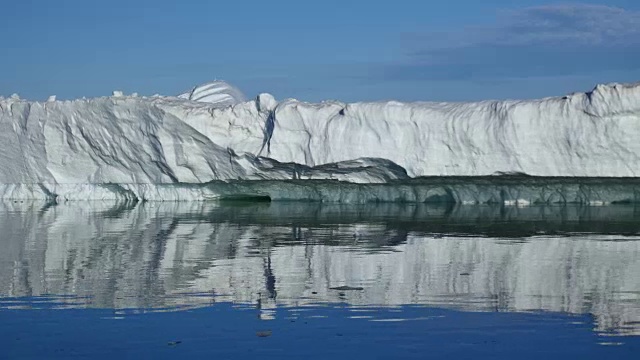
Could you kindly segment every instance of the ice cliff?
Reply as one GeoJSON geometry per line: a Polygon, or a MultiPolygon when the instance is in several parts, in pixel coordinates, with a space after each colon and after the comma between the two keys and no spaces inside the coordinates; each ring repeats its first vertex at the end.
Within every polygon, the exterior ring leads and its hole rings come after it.
{"type": "Polygon", "coordinates": [[[625,85],[615,84],[597,86],[590,92],[530,101],[486,101],[473,103],[387,102],[347,104],[335,101],[312,104],[291,99],[278,102],[270,94],[261,94],[254,100],[246,101],[239,90],[223,82],[214,82],[197,87],[177,97],[154,96],[150,97],[126,96],[118,93],[111,97],[66,101],[28,102],[15,97],[0,99],[0,198],[80,198],[195,199],[216,197],[215,191],[194,191],[196,185],[216,181],[247,180],[328,179],[362,183],[380,183],[422,176],[480,176],[501,173],[522,173],[535,176],[596,177],[637,177],[640,172],[640,84],[625,85]],[[182,190],[169,190],[175,184],[181,184],[182,190]]]}

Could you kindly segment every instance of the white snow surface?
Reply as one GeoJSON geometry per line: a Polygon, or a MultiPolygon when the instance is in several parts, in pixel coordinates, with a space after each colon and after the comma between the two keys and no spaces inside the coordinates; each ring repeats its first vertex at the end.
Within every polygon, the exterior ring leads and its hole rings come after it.
{"type": "Polygon", "coordinates": [[[89,190],[80,196],[92,198],[95,184],[131,184],[147,188],[156,184],[203,183],[215,180],[255,179],[334,179],[363,183],[378,183],[406,177],[451,175],[476,176],[504,173],[524,173],[538,176],[601,177],[637,177],[640,172],[640,83],[599,85],[589,92],[531,101],[485,101],[472,103],[384,102],[346,104],[335,101],[313,104],[290,99],[278,103],[270,94],[261,94],[255,100],[245,101],[241,91],[220,81],[199,86],[179,97],[144,97],[123,95],[67,101],[30,102],[15,96],[0,99],[0,198],[41,197],[49,192],[75,199],[79,186],[89,190]],[[299,172],[300,167],[309,167],[302,178],[299,172]]]}

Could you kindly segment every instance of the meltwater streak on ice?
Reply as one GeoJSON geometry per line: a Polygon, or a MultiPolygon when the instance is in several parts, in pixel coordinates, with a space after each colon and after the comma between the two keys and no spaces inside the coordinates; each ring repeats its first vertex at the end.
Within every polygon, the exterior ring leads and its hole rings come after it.
{"type": "MultiPolygon", "coordinates": [[[[536,176],[593,177],[637,177],[640,171],[640,85],[600,85],[590,92],[532,101],[488,101],[473,103],[407,103],[391,102],[346,104],[339,102],[307,103],[294,100],[276,101],[270,94],[260,94],[255,101],[242,102],[244,97],[238,90],[222,82],[216,82],[195,88],[179,97],[141,97],[116,94],[112,97],[66,101],[28,102],[16,98],[0,99],[0,196],[5,199],[33,198],[90,199],[133,197],[138,199],[201,200],[201,192],[155,189],[170,184],[203,184],[211,181],[307,179],[324,180],[331,179],[359,183],[381,183],[421,176],[482,176],[500,173],[523,173],[536,176]]],[[[594,199],[606,202],[612,199],[594,199]]]]}
{"type": "Polygon", "coordinates": [[[220,206],[209,203],[172,203],[111,206],[78,202],[72,206],[62,205],[45,207],[8,203],[0,214],[0,227],[3,232],[0,265],[0,307],[38,306],[21,297],[52,299],[64,307],[80,307],[158,309],[209,306],[216,301],[255,304],[259,298],[264,317],[274,306],[298,308],[306,304],[345,303],[354,306],[391,306],[416,304],[475,311],[553,311],[593,315],[598,332],[614,331],[619,334],[640,334],[640,240],[640,214],[634,206],[582,207],[545,207],[511,208],[484,206],[443,207],[394,205],[354,206],[311,204],[262,204],[246,206],[220,206]],[[331,290],[345,286],[363,289],[351,291],[331,290]]]}

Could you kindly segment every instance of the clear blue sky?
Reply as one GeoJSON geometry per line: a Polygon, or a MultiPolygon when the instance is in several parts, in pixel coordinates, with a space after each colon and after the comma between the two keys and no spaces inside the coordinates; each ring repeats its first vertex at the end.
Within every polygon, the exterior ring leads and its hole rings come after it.
{"type": "Polygon", "coordinates": [[[640,0],[580,1],[570,2],[521,0],[373,1],[326,0],[318,1],[283,0],[263,1],[236,0],[232,1],[121,0],[101,1],[77,0],[0,0],[2,6],[0,68],[0,95],[7,96],[15,92],[26,98],[38,100],[54,94],[61,98],[105,96],[115,89],[144,94],[176,94],[197,84],[217,78],[232,82],[250,97],[262,92],[271,92],[279,99],[290,97],[311,101],[335,98],[347,101],[387,99],[412,100],[471,100],[491,98],[531,98],[587,90],[599,82],[631,82],[640,80],[640,0]]]}

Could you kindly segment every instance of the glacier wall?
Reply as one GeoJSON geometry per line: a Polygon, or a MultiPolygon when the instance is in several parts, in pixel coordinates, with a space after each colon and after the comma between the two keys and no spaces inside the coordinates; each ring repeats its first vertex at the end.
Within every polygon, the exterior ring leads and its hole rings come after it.
{"type": "Polygon", "coordinates": [[[476,103],[419,103],[405,104],[397,102],[344,104],[338,103],[308,104],[290,100],[279,104],[275,111],[275,123],[269,156],[281,161],[292,161],[312,165],[364,156],[386,158],[405,168],[410,176],[427,176],[458,175],[465,176],[488,175],[498,172],[518,172],[538,176],[638,176],[640,172],[640,143],[636,140],[640,134],[640,85],[601,85],[587,93],[578,93],[563,97],[529,101],[487,101],[476,103]]]}
{"type": "MultiPolygon", "coordinates": [[[[420,176],[481,176],[499,173],[523,173],[536,176],[597,177],[638,177],[640,173],[640,84],[599,85],[589,92],[531,101],[486,101],[474,103],[410,103],[388,102],[347,104],[335,101],[312,104],[290,99],[278,103],[270,94],[260,94],[255,100],[247,101],[239,90],[220,81],[197,87],[179,97],[142,97],[117,94],[111,97],[66,101],[28,102],[15,97],[0,100],[0,193],[4,199],[53,197],[102,199],[122,196],[111,184],[129,184],[130,197],[145,198],[138,187],[148,189],[160,184],[202,184],[210,181],[308,179],[327,179],[363,183],[380,183],[420,176]]],[[[163,200],[194,199],[192,193],[175,191],[163,200]]]]}
{"type": "Polygon", "coordinates": [[[57,299],[68,307],[139,308],[193,307],[210,306],[213,302],[256,303],[260,298],[263,312],[276,306],[297,307],[307,304],[346,303],[352,306],[392,306],[417,304],[474,311],[553,311],[594,315],[597,331],[615,331],[625,334],[640,334],[640,245],[637,235],[583,233],[601,228],[605,231],[625,223],[619,232],[638,231],[638,215],[633,207],[580,208],[568,207],[513,209],[509,211],[486,207],[461,207],[444,214],[436,208],[407,207],[401,212],[396,206],[342,207],[279,205],[224,208],[211,203],[151,203],[134,207],[79,203],[42,209],[14,203],[2,205],[0,225],[4,233],[0,255],[0,297],[10,298],[6,306],[19,306],[21,296],[62,295],[79,296],[57,299]],[[527,235],[515,233],[513,239],[505,238],[509,228],[538,230],[527,235]],[[363,287],[362,291],[335,291],[330,288],[345,285],[363,287]],[[573,236],[549,236],[554,230],[577,231],[573,236]],[[442,232],[459,236],[429,234],[438,223],[442,232]],[[489,233],[479,223],[495,227],[489,233]]]}
{"type": "MultiPolygon", "coordinates": [[[[259,109],[261,103],[268,103],[266,110],[272,113],[272,127],[264,130],[268,135],[268,147],[259,153],[282,162],[294,162],[312,166],[366,157],[387,159],[405,168],[410,176],[478,176],[499,173],[524,173],[536,176],[628,177],[639,175],[640,144],[635,140],[640,133],[640,84],[612,84],[598,86],[588,93],[576,93],[562,97],[528,101],[488,101],[473,103],[409,103],[391,102],[346,104],[338,102],[311,104],[294,100],[286,100],[276,104],[271,96],[262,94],[255,102],[259,109]]],[[[256,153],[257,144],[251,143],[224,143],[240,151],[256,153]]],[[[217,141],[223,141],[199,122],[193,122],[194,127],[217,141]]]]}

